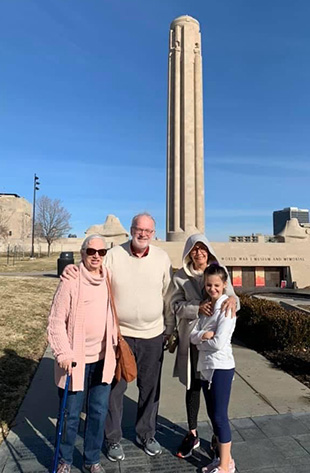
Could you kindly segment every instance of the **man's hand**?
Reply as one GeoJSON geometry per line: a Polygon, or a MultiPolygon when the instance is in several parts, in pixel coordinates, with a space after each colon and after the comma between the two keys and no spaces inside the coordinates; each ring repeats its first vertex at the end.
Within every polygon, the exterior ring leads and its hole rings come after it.
{"type": "Polygon", "coordinates": [[[223,302],[221,306],[221,311],[225,311],[225,315],[226,317],[229,315],[229,311],[231,311],[231,316],[232,318],[236,317],[237,302],[235,297],[233,296],[231,296],[223,302]]]}
{"type": "Polygon", "coordinates": [[[215,332],[213,331],[206,331],[202,336],[202,340],[208,340],[213,338],[215,334],[215,332]]]}
{"type": "Polygon", "coordinates": [[[202,301],[199,306],[199,313],[200,313],[208,317],[212,316],[213,314],[212,306],[211,301],[202,301]]]}
{"type": "Polygon", "coordinates": [[[65,280],[76,279],[78,276],[78,266],[77,266],[73,264],[70,264],[65,267],[63,272],[61,276],[60,277],[61,280],[65,280]]]}
{"type": "Polygon", "coordinates": [[[73,360],[71,359],[67,359],[69,360],[63,360],[63,361],[59,363],[59,367],[63,369],[67,372],[67,374],[71,376],[72,372],[72,364],[73,360]]]}

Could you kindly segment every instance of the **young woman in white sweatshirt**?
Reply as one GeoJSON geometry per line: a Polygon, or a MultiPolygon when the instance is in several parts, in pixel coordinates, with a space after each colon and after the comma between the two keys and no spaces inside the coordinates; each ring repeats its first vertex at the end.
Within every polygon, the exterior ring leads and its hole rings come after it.
{"type": "Polygon", "coordinates": [[[208,412],[218,443],[220,457],[203,469],[203,473],[235,473],[235,465],[231,455],[231,434],[228,416],[228,407],[235,365],[231,343],[231,339],[236,323],[236,318],[225,316],[225,312],[221,310],[222,303],[228,296],[224,294],[228,276],[224,268],[216,264],[212,264],[206,268],[204,275],[206,291],[211,299],[213,310],[213,317],[207,317],[200,313],[198,323],[191,333],[191,343],[195,344],[199,352],[198,364],[197,368],[200,373],[202,386],[208,412]]]}

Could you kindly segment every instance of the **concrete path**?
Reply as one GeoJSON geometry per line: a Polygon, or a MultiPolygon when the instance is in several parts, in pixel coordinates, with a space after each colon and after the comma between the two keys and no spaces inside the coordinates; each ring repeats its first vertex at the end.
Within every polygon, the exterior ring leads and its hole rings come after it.
{"type": "MultiPolygon", "coordinates": [[[[241,346],[234,346],[237,369],[234,383],[230,408],[230,414],[233,437],[233,453],[238,473],[310,473],[310,390],[290,376],[275,368],[259,354],[241,346]]],[[[210,461],[209,452],[209,441],[211,433],[203,400],[201,404],[199,434],[202,440],[200,448],[188,460],[181,460],[173,456],[186,431],[186,420],[184,402],[185,388],[176,380],[171,377],[174,355],[166,354],[162,380],[162,391],[157,438],[163,446],[163,454],[156,458],[148,457],[135,443],[134,422],[135,418],[137,390],[134,382],[130,385],[125,399],[124,434],[124,447],[126,458],[122,463],[112,463],[107,460],[103,452],[102,459],[107,473],[140,473],[159,472],[164,473],[197,472],[210,461]]],[[[53,362],[51,352],[47,350],[19,412],[8,438],[0,447],[0,473],[43,473],[51,471],[54,432],[57,412],[57,392],[53,382],[53,362]]],[[[76,446],[73,473],[80,471],[82,463],[82,438],[79,434],[76,446]]]]}

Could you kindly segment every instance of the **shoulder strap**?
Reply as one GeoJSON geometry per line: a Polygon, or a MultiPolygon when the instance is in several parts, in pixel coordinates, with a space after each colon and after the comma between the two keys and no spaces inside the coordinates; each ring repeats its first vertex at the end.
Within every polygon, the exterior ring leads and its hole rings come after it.
{"type": "Polygon", "coordinates": [[[117,333],[118,339],[122,338],[120,330],[118,317],[117,314],[115,305],[114,298],[112,291],[110,278],[108,270],[107,271],[106,273],[107,277],[107,286],[110,299],[112,313],[117,327],[117,333]]]}

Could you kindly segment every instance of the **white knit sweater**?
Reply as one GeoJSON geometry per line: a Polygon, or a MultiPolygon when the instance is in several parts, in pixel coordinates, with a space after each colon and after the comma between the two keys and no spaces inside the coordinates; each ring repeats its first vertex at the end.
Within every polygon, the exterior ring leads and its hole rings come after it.
{"type": "Polygon", "coordinates": [[[111,282],[122,335],[127,336],[147,339],[155,337],[164,332],[168,334],[172,332],[174,327],[174,317],[171,312],[167,293],[171,278],[172,269],[170,260],[166,252],[159,248],[151,245],[147,256],[140,258],[133,256],[130,249],[130,241],[109,250],[104,263],[111,271],[111,282]]]}

